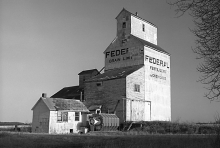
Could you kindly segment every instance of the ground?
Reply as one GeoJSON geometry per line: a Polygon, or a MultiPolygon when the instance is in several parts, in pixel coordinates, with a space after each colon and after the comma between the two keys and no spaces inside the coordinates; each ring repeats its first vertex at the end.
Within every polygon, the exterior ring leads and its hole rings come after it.
{"type": "Polygon", "coordinates": [[[93,132],[86,134],[77,134],[59,135],[39,134],[27,133],[5,132],[0,132],[0,147],[3,148],[36,148],[70,148],[68,147],[75,148],[159,148],[163,147],[176,148],[208,148],[219,147],[219,140],[220,139],[216,140],[216,135],[193,135],[187,134],[181,135],[169,134],[165,134],[143,135],[143,133],[133,132],[93,132]]]}

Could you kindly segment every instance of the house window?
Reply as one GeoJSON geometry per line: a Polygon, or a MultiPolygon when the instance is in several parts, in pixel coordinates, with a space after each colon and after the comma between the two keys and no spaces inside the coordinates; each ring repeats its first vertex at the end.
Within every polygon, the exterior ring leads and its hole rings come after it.
{"type": "Polygon", "coordinates": [[[122,28],[126,28],[126,22],[123,22],[122,24],[122,28]]]}
{"type": "Polygon", "coordinates": [[[134,86],[134,91],[136,92],[140,92],[140,85],[136,84],[134,86]]]}
{"type": "Polygon", "coordinates": [[[79,121],[80,115],[79,117],[80,113],[79,112],[75,112],[75,121],[79,121]]]}
{"type": "Polygon", "coordinates": [[[145,24],[142,24],[142,29],[144,33],[145,31],[145,24]]]}
{"type": "Polygon", "coordinates": [[[100,87],[98,86],[102,86],[102,82],[98,82],[97,81],[96,86],[100,87]]]}
{"type": "Polygon", "coordinates": [[[58,111],[57,114],[57,121],[62,122],[68,122],[68,112],[64,112],[58,111]]]}

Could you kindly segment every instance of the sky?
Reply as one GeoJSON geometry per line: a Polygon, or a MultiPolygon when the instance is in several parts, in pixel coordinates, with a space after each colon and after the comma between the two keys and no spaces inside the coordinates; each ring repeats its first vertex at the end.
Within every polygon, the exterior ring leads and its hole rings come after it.
{"type": "Polygon", "coordinates": [[[84,70],[95,68],[99,70],[104,67],[104,52],[107,47],[116,36],[116,22],[115,18],[123,8],[133,13],[138,12],[140,17],[154,24],[158,27],[158,45],[171,54],[171,79],[172,121],[193,122],[211,122],[215,120],[215,116],[220,112],[220,102],[210,102],[203,94],[207,92],[204,85],[197,81],[201,75],[196,69],[199,63],[195,55],[190,48],[195,47],[195,38],[189,29],[194,27],[191,17],[187,14],[178,18],[173,8],[168,5],[165,0],[63,0],[0,0],[0,122],[7,122],[15,121],[28,123],[32,121],[32,108],[41,96],[42,93],[46,93],[50,97],[64,87],[73,86],[78,85],[78,73],[84,70]]]}

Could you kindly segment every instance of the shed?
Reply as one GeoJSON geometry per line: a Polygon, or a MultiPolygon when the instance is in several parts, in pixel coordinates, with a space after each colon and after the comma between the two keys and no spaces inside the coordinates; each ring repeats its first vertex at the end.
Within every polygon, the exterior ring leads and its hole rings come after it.
{"type": "Polygon", "coordinates": [[[78,133],[81,125],[85,122],[87,115],[86,115],[89,111],[83,103],[78,100],[73,99],[53,98],[41,97],[32,108],[33,112],[32,128],[32,132],[39,133],[52,133],[59,134],[74,133],[78,133]]]}

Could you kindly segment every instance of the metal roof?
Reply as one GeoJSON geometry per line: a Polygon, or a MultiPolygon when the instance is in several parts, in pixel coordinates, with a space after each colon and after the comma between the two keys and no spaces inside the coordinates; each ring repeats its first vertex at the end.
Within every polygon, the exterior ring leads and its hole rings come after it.
{"type": "Polygon", "coordinates": [[[85,70],[79,73],[78,75],[86,74],[90,74],[94,72],[95,71],[96,72],[100,72],[96,69],[92,69],[90,70],[85,70]]]}
{"type": "Polygon", "coordinates": [[[113,69],[114,70],[109,70],[104,73],[91,78],[85,81],[85,83],[89,82],[98,81],[104,81],[108,80],[121,78],[125,77],[130,74],[144,66],[145,65],[137,65],[128,67],[113,69]]]}
{"type": "Polygon", "coordinates": [[[79,88],[79,86],[72,86],[70,87],[65,87],[63,88],[59,91],[50,97],[53,98],[60,98],[71,99],[75,99],[80,100],[81,91],[83,96],[84,95],[83,88],[79,88]]]}
{"type": "Polygon", "coordinates": [[[145,46],[151,47],[152,48],[156,50],[157,51],[168,54],[168,55],[170,54],[159,46],[154,44],[142,39],[137,37],[133,35],[130,35],[130,36],[139,41],[145,46]]]}
{"type": "Polygon", "coordinates": [[[40,100],[42,100],[48,108],[49,110],[66,111],[76,111],[85,112],[89,112],[89,111],[83,103],[78,100],[72,99],[55,98],[45,98],[41,97],[32,109],[33,110],[40,100]]]}

